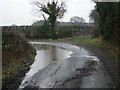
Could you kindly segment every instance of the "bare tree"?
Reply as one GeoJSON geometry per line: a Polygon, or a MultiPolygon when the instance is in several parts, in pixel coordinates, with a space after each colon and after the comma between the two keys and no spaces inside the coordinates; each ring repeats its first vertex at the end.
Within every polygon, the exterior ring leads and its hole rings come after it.
{"type": "Polygon", "coordinates": [[[65,3],[63,1],[59,2],[57,1],[59,0],[49,0],[51,1],[47,0],[49,1],[43,3],[39,0],[36,1],[32,3],[37,7],[39,13],[40,12],[41,12],[43,17],[44,17],[44,20],[47,21],[50,27],[49,30],[50,28],[51,32],[55,33],[55,24],[57,19],[60,18],[58,19],[62,18],[66,10],[65,7],[65,3]],[[49,16],[48,17],[46,20],[45,14],[49,16]]]}

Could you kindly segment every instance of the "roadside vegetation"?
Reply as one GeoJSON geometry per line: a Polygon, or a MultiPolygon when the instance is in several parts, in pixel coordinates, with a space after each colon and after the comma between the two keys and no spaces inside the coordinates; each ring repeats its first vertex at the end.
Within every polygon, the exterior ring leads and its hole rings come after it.
{"type": "Polygon", "coordinates": [[[25,39],[22,34],[22,32],[20,36],[20,31],[18,35],[18,31],[3,31],[2,34],[2,84],[3,82],[2,86],[2,90],[16,90],[20,84],[25,74],[29,69],[30,65],[33,63],[35,54],[35,50],[33,49],[31,45],[29,45],[25,39]]]}
{"type": "Polygon", "coordinates": [[[120,47],[119,47],[115,45],[113,45],[108,42],[104,40],[102,40],[98,38],[93,38],[84,36],[82,37],[77,37],[72,39],[68,39],[68,41],[76,42],[81,43],[85,43],[83,44],[89,45],[103,49],[107,54],[113,58],[118,61],[118,54],[120,51],[119,49],[120,47]]]}
{"type": "MultiPolygon", "coordinates": [[[[90,15],[91,22],[92,20],[95,24],[95,29],[94,29],[92,37],[95,38],[100,38],[98,39],[102,40],[102,44],[101,46],[108,50],[108,52],[107,50],[108,54],[114,57],[117,57],[118,59],[118,55],[120,52],[120,42],[119,44],[120,40],[119,38],[120,30],[119,31],[120,27],[118,26],[120,22],[120,2],[103,2],[105,3],[101,2],[96,2],[96,5],[94,11],[93,9],[90,15]]],[[[120,61],[117,62],[120,64],[120,61]]]]}

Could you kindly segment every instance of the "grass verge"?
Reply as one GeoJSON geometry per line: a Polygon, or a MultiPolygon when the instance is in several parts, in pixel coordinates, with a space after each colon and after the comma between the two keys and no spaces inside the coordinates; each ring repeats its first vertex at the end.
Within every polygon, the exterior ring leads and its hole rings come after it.
{"type": "Polygon", "coordinates": [[[82,43],[93,46],[99,48],[104,49],[106,53],[114,59],[118,61],[118,53],[120,52],[119,47],[115,46],[116,45],[111,45],[111,44],[105,41],[98,39],[100,38],[95,38],[87,37],[83,36],[85,37],[78,37],[71,39],[67,40],[73,42],[75,42],[82,43]]]}
{"type": "Polygon", "coordinates": [[[65,41],[70,42],[83,43],[84,44],[93,46],[99,48],[104,49],[106,53],[114,59],[118,61],[118,54],[120,51],[118,47],[114,45],[112,45],[109,43],[105,41],[101,40],[98,38],[93,38],[86,36],[83,36],[79,37],[70,38],[60,39],[55,39],[57,40],[50,39],[46,39],[42,40],[44,39],[40,40],[41,39],[33,40],[28,40],[31,41],[43,41],[54,42],[58,41],[56,42],[67,42],[65,41]]]}

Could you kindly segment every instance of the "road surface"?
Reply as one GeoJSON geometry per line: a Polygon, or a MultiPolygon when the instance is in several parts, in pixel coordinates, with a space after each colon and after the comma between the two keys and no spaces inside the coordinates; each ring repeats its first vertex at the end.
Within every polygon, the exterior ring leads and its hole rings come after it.
{"type": "Polygon", "coordinates": [[[36,44],[44,44],[51,45],[63,48],[72,52],[74,53],[71,53],[69,58],[62,59],[60,60],[56,60],[51,62],[45,67],[39,70],[34,74],[26,81],[21,84],[18,90],[28,90],[33,89],[38,90],[41,88],[115,88],[116,86],[116,84],[111,77],[109,73],[104,65],[103,61],[102,60],[93,50],[89,50],[85,47],[82,46],[84,45],[74,45],[65,43],[57,42],[31,42],[29,43],[36,44]]]}

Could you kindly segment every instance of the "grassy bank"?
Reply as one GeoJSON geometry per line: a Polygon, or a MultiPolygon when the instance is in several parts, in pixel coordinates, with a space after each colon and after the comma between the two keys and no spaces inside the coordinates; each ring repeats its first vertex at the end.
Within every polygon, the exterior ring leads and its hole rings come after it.
{"type": "Polygon", "coordinates": [[[16,90],[20,84],[25,74],[29,69],[30,65],[34,62],[35,52],[34,48],[30,45],[27,42],[24,37],[22,37],[17,33],[13,31],[14,32],[10,32],[6,31],[4,33],[3,31],[2,37],[3,41],[2,39],[2,84],[3,82],[2,86],[2,90],[16,90]]]}
{"type": "Polygon", "coordinates": [[[70,39],[67,41],[75,42],[82,43],[96,47],[103,49],[104,49],[105,52],[110,56],[116,60],[118,60],[118,53],[120,52],[117,46],[113,45],[112,45],[109,43],[105,41],[101,40],[98,38],[84,37],[75,37],[77,38],[70,39]]]}
{"type": "Polygon", "coordinates": [[[15,61],[9,64],[9,67],[7,67],[3,68],[3,74],[2,79],[3,85],[2,86],[2,90],[16,90],[19,86],[25,74],[29,69],[30,65],[33,63],[34,57],[35,56],[31,56],[27,57],[24,57],[17,60],[19,61],[15,61]]]}

